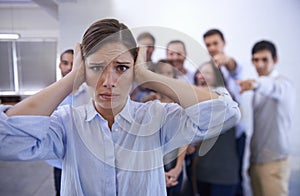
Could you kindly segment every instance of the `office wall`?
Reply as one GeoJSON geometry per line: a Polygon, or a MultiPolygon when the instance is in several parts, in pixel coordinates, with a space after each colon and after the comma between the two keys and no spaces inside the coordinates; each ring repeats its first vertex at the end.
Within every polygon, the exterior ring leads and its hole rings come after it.
{"type": "Polygon", "coordinates": [[[43,37],[50,38],[58,38],[59,34],[59,24],[57,20],[52,17],[43,10],[37,5],[33,4],[0,4],[0,32],[17,32],[21,34],[23,38],[39,38],[43,37]]]}

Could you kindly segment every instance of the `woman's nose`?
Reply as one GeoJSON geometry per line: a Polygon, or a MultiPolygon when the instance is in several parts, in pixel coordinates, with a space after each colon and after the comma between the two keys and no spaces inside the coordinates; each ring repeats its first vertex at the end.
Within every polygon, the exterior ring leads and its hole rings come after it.
{"type": "Polygon", "coordinates": [[[117,77],[116,79],[116,74],[112,68],[107,67],[102,74],[102,76],[101,76],[103,79],[103,83],[102,85],[107,88],[112,88],[116,87],[117,77]]]}

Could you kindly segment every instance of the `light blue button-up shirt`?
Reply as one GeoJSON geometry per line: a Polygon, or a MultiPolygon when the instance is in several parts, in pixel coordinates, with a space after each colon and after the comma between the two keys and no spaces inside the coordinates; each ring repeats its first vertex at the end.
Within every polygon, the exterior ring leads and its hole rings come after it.
{"type": "MultiPolygon", "coordinates": [[[[86,83],[83,83],[79,88],[75,94],[69,94],[60,104],[57,108],[57,109],[65,105],[71,105],[75,107],[77,107],[81,105],[83,105],[89,102],[91,98],[89,94],[88,89],[89,88],[86,83]]],[[[62,169],[62,160],[60,159],[56,159],[54,160],[46,160],[47,163],[54,167],[62,169]]]]}
{"type": "MultiPolygon", "coordinates": [[[[62,159],[62,195],[101,195],[105,196],[128,195],[140,195],[145,196],[166,195],[166,188],[163,165],[163,155],[178,147],[183,146],[195,140],[201,140],[219,135],[221,130],[223,131],[234,125],[240,119],[240,113],[237,104],[224,92],[218,99],[202,102],[185,109],[176,104],[165,104],[155,101],[144,103],[133,102],[129,99],[121,112],[115,116],[114,124],[110,130],[107,122],[95,109],[92,102],[79,107],[65,106],[54,112],[51,117],[39,116],[18,116],[8,117],[1,111],[0,116],[0,160],[28,160],[51,159],[62,159]]],[[[1,106],[2,111],[6,108],[1,106]]]]}

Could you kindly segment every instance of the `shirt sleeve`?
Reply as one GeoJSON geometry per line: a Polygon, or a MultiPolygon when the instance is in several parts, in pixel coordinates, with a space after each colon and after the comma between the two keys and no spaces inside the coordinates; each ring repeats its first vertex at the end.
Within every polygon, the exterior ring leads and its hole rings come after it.
{"type": "Polygon", "coordinates": [[[26,160],[59,159],[63,157],[64,148],[63,147],[63,135],[61,131],[55,131],[50,128],[50,117],[46,116],[13,116],[9,117],[3,112],[9,107],[5,106],[0,106],[0,159],[7,161],[26,160]]]}
{"type": "Polygon", "coordinates": [[[276,78],[269,77],[265,76],[261,76],[256,80],[257,82],[257,88],[256,86],[255,92],[259,93],[266,96],[271,97],[274,99],[281,101],[284,101],[285,98],[289,96],[286,95],[293,95],[295,91],[293,86],[291,82],[287,79],[283,77],[280,76],[276,78]]]}
{"type": "Polygon", "coordinates": [[[224,79],[226,83],[226,88],[229,89],[230,93],[234,96],[235,100],[240,103],[242,102],[242,97],[240,93],[240,85],[236,84],[236,80],[241,80],[242,78],[242,74],[243,68],[238,62],[234,70],[230,71],[224,66],[221,67],[221,69],[224,79]]]}
{"type": "Polygon", "coordinates": [[[232,71],[228,71],[230,76],[235,80],[237,80],[241,79],[242,75],[243,66],[242,68],[241,64],[237,63],[236,66],[236,68],[232,71]]]}
{"type": "Polygon", "coordinates": [[[165,121],[166,122],[162,127],[162,140],[164,147],[165,153],[169,152],[174,149],[191,143],[197,141],[203,140],[219,136],[220,134],[234,126],[239,120],[241,115],[237,103],[232,100],[232,99],[226,90],[218,90],[220,95],[218,99],[211,100],[199,103],[185,109],[174,109],[172,105],[168,106],[165,121]]]}

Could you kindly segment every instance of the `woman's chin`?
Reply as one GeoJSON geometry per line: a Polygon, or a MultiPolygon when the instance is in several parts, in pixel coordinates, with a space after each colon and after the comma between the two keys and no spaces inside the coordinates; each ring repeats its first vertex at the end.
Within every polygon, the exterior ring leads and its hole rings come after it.
{"type": "Polygon", "coordinates": [[[100,110],[107,110],[111,111],[116,112],[118,113],[121,109],[122,108],[124,107],[124,103],[112,101],[95,101],[95,105],[97,110],[99,111],[100,110]]]}

